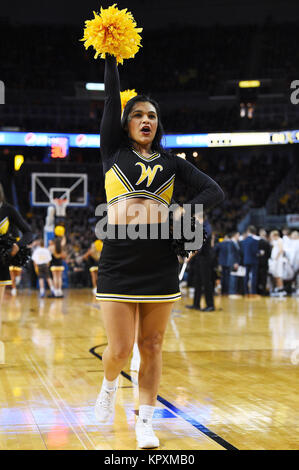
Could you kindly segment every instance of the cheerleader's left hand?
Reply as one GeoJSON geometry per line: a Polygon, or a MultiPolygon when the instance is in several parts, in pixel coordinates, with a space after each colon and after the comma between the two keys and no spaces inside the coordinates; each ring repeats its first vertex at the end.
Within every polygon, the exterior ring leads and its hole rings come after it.
{"type": "Polygon", "coordinates": [[[18,253],[20,249],[18,245],[15,242],[12,247],[11,256],[13,257],[18,253]]]}

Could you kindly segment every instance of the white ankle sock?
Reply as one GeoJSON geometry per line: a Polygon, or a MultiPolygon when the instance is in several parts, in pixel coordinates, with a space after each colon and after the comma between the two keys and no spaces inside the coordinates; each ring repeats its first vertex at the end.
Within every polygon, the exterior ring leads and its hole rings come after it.
{"type": "Polygon", "coordinates": [[[104,377],[103,383],[103,387],[107,390],[111,391],[116,389],[117,388],[118,378],[118,377],[114,380],[113,381],[109,381],[104,377]]]}
{"type": "Polygon", "coordinates": [[[139,418],[142,420],[146,420],[150,421],[152,420],[155,408],[155,406],[145,405],[140,405],[139,410],[139,418]]]}

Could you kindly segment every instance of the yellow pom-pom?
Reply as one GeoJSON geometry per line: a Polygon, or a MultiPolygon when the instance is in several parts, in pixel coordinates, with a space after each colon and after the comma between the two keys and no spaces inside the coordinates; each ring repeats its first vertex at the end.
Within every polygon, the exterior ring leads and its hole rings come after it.
{"type": "Polygon", "coordinates": [[[98,252],[102,251],[103,243],[101,240],[96,240],[94,243],[95,247],[98,252]]]}
{"type": "Polygon", "coordinates": [[[60,225],[56,226],[54,232],[57,237],[63,237],[65,233],[65,229],[64,226],[58,226],[60,225]]]}
{"type": "Polygon", "coordinates": [[[107,54],[115,56],[118,63],[123,63],[123,59],[129,59],[135,56],[141,46],[140,42],[142,37],[138,34],[142,31],[142,28],[138,28],[132,14],[125,9],[119,10],[115,4],[106,9],[101,8],[100,15],[94,12],[94,19],[85,21],[84,37],[81,39],[84,43],[86,50],[89,46],[93,46],[96,51],[95,58],[100,55],[104,60],[107,54]]]}
{"type": "Polygon", "coordinates": [[[137,96],[137,92],[133,89],[131,90],[130,89],[120,92],[121,99],[121,103],[122,111],[122,113],[128,101],[134,97],[137,96]]]}

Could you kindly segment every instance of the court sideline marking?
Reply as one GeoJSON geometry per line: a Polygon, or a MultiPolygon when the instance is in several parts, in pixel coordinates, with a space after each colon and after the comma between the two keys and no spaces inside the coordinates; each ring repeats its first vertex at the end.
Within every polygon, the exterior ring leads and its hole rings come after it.
{"type": "MultiPolygon", "coordinates": [[[[168,401],[159,395],[158,394],[157,400],[174,413],[186,421],[198,430],[217,443],[227,450],[239,450],[231,444],[203,425],[197,421],[168,401]]],[[[102,356],[98,354],[95,350],[104,345],[97,345],[89,350],[89,352],[102,361],[102,356]]],[[[127,379],[131,382],[137,384],[130,375],[123,371],[121,371],[121,375],[127,379]]]]}

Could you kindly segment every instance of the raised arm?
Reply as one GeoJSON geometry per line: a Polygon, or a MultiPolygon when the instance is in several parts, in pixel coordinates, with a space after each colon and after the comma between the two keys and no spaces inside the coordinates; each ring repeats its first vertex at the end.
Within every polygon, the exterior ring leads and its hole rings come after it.
{"type": "Polygon", "coordinates": [[[81,257],[82,261],[83,260],[89,259],[88,258],[91,254],[92,251],[90,247],[87,252],[83,255],[81,257]]]}
{"type": "Polygon", "coordinates": [[[105,90],[105,102],[103,115],[100,128],[100,134],[101,144],[100,142],[101,151],[104,167],[108,164],[107,160],[112,157],[112,156],[119,146],[122,134],[121,121],[121,110],[120,87],[119,75],[115,56],[107,55],[105,61],[105,72],[104,76],[105,90]]]}
{"type": "Polygon", "coordinates": [[[218,184],[211,178],[197,168],[189,162],[183,159],[178,157],[173,157],[177,159],[176,163],[177,167],[177,171],[176,174],[185,184],[199,192],[191,201],[187,201],[192,207],[192,213],[194,213],[195,208],[195,204],[203,204],[203,209],[206,210],[218,204],[224,200],[224,193],[218,184]]]}
{"type": "Polygon", "coordinates": [[[33,238],[33,234],[29,226],[14,207],[10,205],[8,205],[9,211],[9,218],[12,224],[16,226],[22,233],[22,237],[21,238],[16,244],[20,247],[28,245],[32,242],[33,238]]]}

